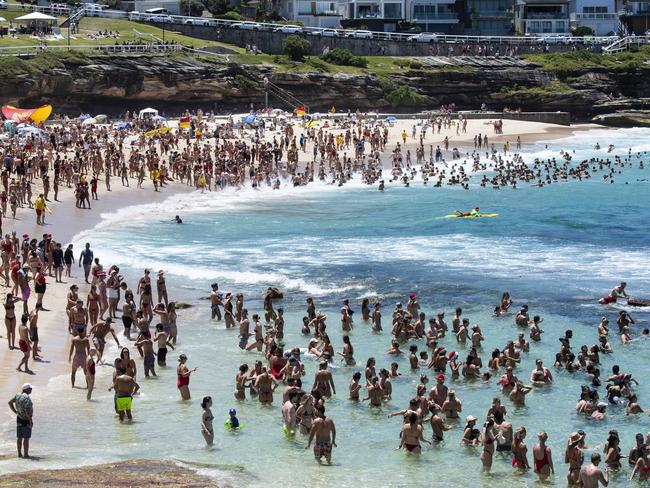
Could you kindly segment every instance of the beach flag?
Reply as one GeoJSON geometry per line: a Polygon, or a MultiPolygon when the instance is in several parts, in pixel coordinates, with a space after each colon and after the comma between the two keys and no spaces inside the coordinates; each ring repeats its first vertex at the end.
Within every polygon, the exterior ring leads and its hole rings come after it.
{"type": "Polygon", "coordinates": [[[190,127],[190,117],[188,116],[183,116],[185,117],[181,117],[179,121],[179,127],[185,129],[190,127]]]}
{"type": "Polygon", "coordinates": [[[295,115],[299,116],[303,116],[307,113],[306,112],[304,108],[304,107],[299,107],[294,110],[295,115]]]}

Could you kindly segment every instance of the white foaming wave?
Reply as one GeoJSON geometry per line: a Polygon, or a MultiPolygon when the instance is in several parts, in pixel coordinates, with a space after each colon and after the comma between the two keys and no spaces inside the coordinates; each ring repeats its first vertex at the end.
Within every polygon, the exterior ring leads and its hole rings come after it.
{"type": "Polygon", "coordinates": [[[647,142],[650,132],[649,128],[621,128],[617,129],[607,128],[596,128],[584,131],[577,131],[573,135],[563,138],[546,141],[539,141],[539,144],[545,144],[562,147],[567,147],[567,149],[593,150],[597,141],[601,147],[600,151],[603,155],[607,155],[607,149],[609,144],[613,144],[616,148],[610,155],[618,153],[621,154],[631,148],[633,153],[637,152],[650,151],[650,146],[647,142]]]}
{"type": "MultiPolygon", "coordinates": [[[[102,246],[100,242],[96,247],[102,249],[101,260],[108,265],[116,264],[134,269],[149,268],[156,270],[161,269],[170,275],[188,280],[202,281],[211,280],[222,280],[233,284],[275,286],[288,290],[299,290],[312,295],[317,296],[339,293],[352,290],[362,290],[366,287],[361,284],[354,284],[336,285],[328,283],[314,283],[293,275],[290,269],[284,272],[249,269],[240,271],[232,271],[224,269],[216,265],[212,267],[205,265],[183,264],[154,257],[156,253],[153,249],[146,253],[131,252],[125,253],[116,252],[109,246],[102,246]]],[[[232,268],[237,266],[228,266],[232,268]]]]}
{"type": "MultiPolygon", "coordinates": [[[[113,212],[100,214],[102,220],[94,229],[110,227],[118,222],[124,223],[128,226],[137,226],[143,222],[151,222],[157,219],[170,219],[175,215],[206,213],[244,209],[261,203],[276,202],[285,200],[293,202],[297,199],[312,199],[315,194],[334,191],[343,192],[365,188],[370,188],[361,181],[361,175],[357,175],[342,187],[317,181],[313,182],[306,186],[295,187],[286,180],[278,191],[266,186],[256,189],[249,187],[240,188],[230,187],[221,191],[207,192],[203,193],[196,191],[172,194],[161,203],[152,203],[125,207],[113,212]]],[[[80,240],[81,233],[72,240],[80,240]]]]}
{"type": "Polygon", "coordinates": [[[390,237],[322,239],[318,242],[295,240],[290,250],[268,253],[257,263],[271,265],[296,260],[295,256],[306,256],[312,265],[338,265],[342,266],[363,263],[374,263],[417,262],[425,265],[485,273],[495,277],[508,278],[537,274],[541,277],[562,277],[613,280],[626,279],[650,283],[650,256],[647,249],[625,250],[582,244],[568,244],[560,242],[546,242],[536,238],[517,238],[501,239],[480,237],[461,234],[442,236],[425,236],[395,239],[390,237]]]}

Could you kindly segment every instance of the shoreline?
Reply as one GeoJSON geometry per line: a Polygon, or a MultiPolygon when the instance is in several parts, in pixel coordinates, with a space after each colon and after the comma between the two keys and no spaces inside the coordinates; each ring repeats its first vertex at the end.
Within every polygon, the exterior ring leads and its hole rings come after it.
{"type": "MultiPolygon", "coordinates": [[[[82,268],[75,262],[72,268],[72,278],[63,278],[64,283],[53,283],[48,276],[48,286],[44,299],[44,307],[49,310],[39,313],[38,327],[40,339],[39,345],[43,351],[43,362],[35,362],[30,359],[31,370],[37,371],[35,375],[24,373],[16,374],[16,366],[20,359],[16,349],[4,355],[0,361],[0,392],[1,398],[9,399],[18,391],[23,383],[29,382],[35,385],[35,392],[45,387],[52,378],[70,373],[67,357],[70,340],[66,325],[67,319],[63,306],[70,286],[75,283],[79,288],[79,295],[85,297],[90,287],[84,283],[82,268]]],[[[56,229],[53,237],[65,247],[78,234],[91,230],[104,220],[103,214],[112,213],[124,208],[150,203],[161,203],[169,197],[190,191],[184,189],[189,187],[173,182],[164,191],[156,192],[146,186],[140,191],[131,191],[134,187],[124,187],[113,177],[111,193],[104,189],[99,191],[100,200],[92,200],[92,211],[72,207],[74,195],[71,189],[59,194],[59,200],[53,208],[52,214],[47,214],[45,226],[34,224],[35,218],[32,209],[25,209],[32,214],[28,217],[24,216],[19,220],[8,220],[16,225],[9,229],[5,222],[5,232],[16,230],[18,236],[25,233],[38,238],[44,233],[56,229]],[[113,185],[116,181],[120,186],[113,185]],[[70,218],[71,211],[74,218],[70,218]]],[[[0,342],[0,348],[6,347],[6,333],[2,332],[0,342]]],[[[39,408],[38,393],[34,397],[35,409],[39,408]]],[[[75,249],[74,254],[76,261],[82,249],[75,249]]],[[[0,419],[4,419],[7,414],[4,409],[0,419]]]]}

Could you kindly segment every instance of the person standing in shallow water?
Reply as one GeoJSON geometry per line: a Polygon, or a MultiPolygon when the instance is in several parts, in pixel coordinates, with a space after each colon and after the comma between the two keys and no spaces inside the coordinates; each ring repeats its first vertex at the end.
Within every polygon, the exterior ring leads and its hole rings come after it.
{"type": "Polygon", "coordinates": [[[206,442],[207,446],[213,446],[214,436],[213,423],[214,417],[211,410],[212,404],[212,398],[209,396],[205,396],[202,401],[201,406],[203,410],[201,418],[201,432],[206,442]]]}
{"type": "Polygon", "coordinates": [[[177,367],[177,387],[180,393],[183,400],[190,400],[190,392],[189,388],[190,378],[191,373],[195,372],[199,368],[195,368],[191,370],[186,365],[187,360],[187,356],[185,354],[181,354],[178,359],[179,363],[177,367]]]}
{"type": "Polygon", "coordinates": [[[320,463],[324,456],[327,463],[331,465],[331,457],[332,447],[337,447],[336,440],[336,428],[333,420],[325,415],[325,405],[318,404],[315,408],[317,418],[313,421],[308,442],[305,450],[309,449],[315,437],[314,449],[314,458],[320,463]]]}
{"type": "Polygon", "coordinates": [[[542,481],[548,478],[554,471],[551,449],[546,444],[548,437],[547,432],[540,432],[538,435],[539,442],[533,448],[533,452],[534,472],[538,474],[539,477],[542,481]]]}
{"type": "Polygon", "coordinates": [[[31,384],[25,383],[22,387],[22,392],[15,395],[8,403],[9,407],[17,417],[17,449],[18,457],[29,458],[29,447],[33,424],[33,404],[30,395],[33,389],[31,384]]]}

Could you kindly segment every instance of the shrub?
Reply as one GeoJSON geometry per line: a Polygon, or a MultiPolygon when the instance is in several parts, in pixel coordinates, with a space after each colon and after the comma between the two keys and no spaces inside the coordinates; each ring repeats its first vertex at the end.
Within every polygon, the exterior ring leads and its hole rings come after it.
{"type": "Polygon", "coordinates": [[[200,1],[194,0],[181,0],[180,5],[180,10],[182,13],[182,15],[189,15],[194,17],[198,17],[202,16],[203,11],[205,7],[200,1]]]}
{"type": "Polygon", "coordinates": [[[243,21],[244,17],[238,12],[234,11],[229,11],[222,14],[213,16],[218,19],[230,20],[239,21],[243,21]]]}
{"type": "Polygon", "coordinates": [[[418,70],[423,68],[423,64],[417,61],[410,61],[409,65],[411,69],[418,70]]]}
{"type": "Polygon", "coordinates": [[[365,58],[352,55],[350,51],[340,48],[335,48],[328,53],[320,56],[320,57],[328,63],[345,66],[351,66],[363,68],[366,68],[368,63],[365,58]]]}
{"type": "Polygon", "coordinates": [[[238,86],[244,93],[248,93],[256,91],[260,89],[260,84],[243,75],[239,74],[235,76],[235,81],[238,86]]]}
{"type": "Polygon", "coordinates": [[[299,36],[295,35],[289,35],[284,39],[283,44],[283,49],[285,53],[291,60],[298,61],[302,61],[304,57],[309,51],[311,46],[309,42],[305,39],[299,36]]]}
{"type": "Polygon", "coordinates": [[[414,89],[406,85],[399,85],[385,95],[385,99],[394,107],[402,107],[400,106],[411,107],[416,106],[422,103],[425,99],[425,97],[416,92],[414,89]]]}

